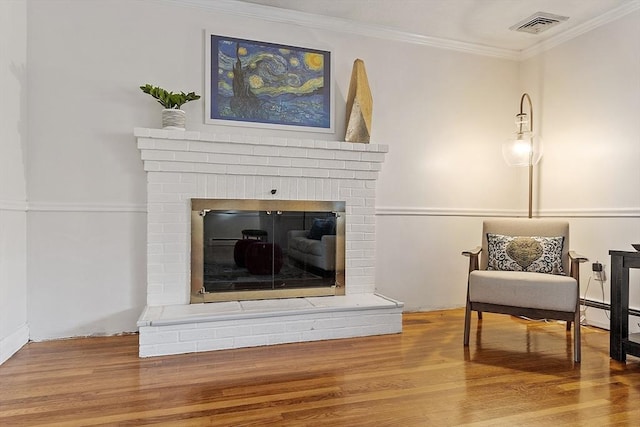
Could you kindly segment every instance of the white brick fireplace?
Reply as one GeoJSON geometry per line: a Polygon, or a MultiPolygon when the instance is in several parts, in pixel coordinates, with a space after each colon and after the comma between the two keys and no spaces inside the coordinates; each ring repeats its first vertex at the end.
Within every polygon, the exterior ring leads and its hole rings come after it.
{"type": "Polygon", "coordinates": [[[135,133],[147,176],[148,206],[147,243],[147,305],[138,322],[140,333],[140,357],[273,344],[402,332],[402,303],[375,294],[375,208],[376,180],[388,149],[385,145],[209,133],[186,131],[136,128],[135,133]],[[345,201],[346,205],[345,285],[346,295],[340,296],[254,301],[239,301],[190,305],[190,203],[191,198],[345,201]]]}

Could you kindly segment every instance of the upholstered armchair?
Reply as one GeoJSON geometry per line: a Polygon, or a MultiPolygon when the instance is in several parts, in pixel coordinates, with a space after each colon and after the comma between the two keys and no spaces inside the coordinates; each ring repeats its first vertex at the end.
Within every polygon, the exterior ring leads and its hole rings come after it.
{"type": "Polygon", "coordinates": [[[489,312],[543,319],[563,320],[567,322],[566,328],[569,332],[574,321],[574,361],[580,363],[580,354],[579,264],[588,260],[569,249],[569,223],[564,221],[541,219],[495,219],[483,221],[482,246],[462,253],[469,258],[469,268],[464,333],[464,345],[469,346],[471,311],[478,311],[478,320],[482,319],[482,312],[489,312]]]}

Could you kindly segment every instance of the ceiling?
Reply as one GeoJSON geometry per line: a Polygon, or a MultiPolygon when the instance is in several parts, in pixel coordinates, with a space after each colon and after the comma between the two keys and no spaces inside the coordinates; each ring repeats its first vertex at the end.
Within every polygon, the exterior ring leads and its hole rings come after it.
{"type": "Polygon", "coordinates": [[[611,16],[616,16],[640,8],[640,1],[636,0],[241,0],[244,2],[350,21],[357,25],[364,25],[426,37],[466,43],[493,48],[519,52],[532,48],[542,42],[585,27],[593,28],[594,24],[611,16]],[[569,17],[569,19],[538,34],[515,32],[508,28],[538,12],[544,12],[569,17]]]}

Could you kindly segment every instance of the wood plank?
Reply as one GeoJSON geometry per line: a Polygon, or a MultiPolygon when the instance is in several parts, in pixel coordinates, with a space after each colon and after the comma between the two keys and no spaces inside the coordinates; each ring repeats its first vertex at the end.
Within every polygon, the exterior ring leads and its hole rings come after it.
{"type": "Polygon", "coordinates": [[[640,399],[640,358],[629,357],[626,365],[609,359],[609,332],[583,326],[583,363],[572,362],[572,339],[562,322],[532,322],[509,316],[487,313],[482,320],[472,319],[470,348],[462,345],[464,309],[404,314],[404,330],[402,334],[230,350],[143,359],[138,358],[138,335],[114,336],[30,343],[0,367],[0,425],[170,425],[347,425],[351,426],[498,425],[626,425],[640,422],[638,406],[640,399]]]}

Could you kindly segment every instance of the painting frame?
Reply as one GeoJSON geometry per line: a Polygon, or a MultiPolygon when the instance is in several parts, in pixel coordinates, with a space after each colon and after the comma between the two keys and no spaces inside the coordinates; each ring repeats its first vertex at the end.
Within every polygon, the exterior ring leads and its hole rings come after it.
{"type": "Polygon", "coordinates": [[[335,110],[333,80],[333,64],[331,50],[304,47],[218,34],[205,30],[205,72],[204,111],[206,124],[266,128],[284,130],[325,133],[335,133],[335,110]]]}

